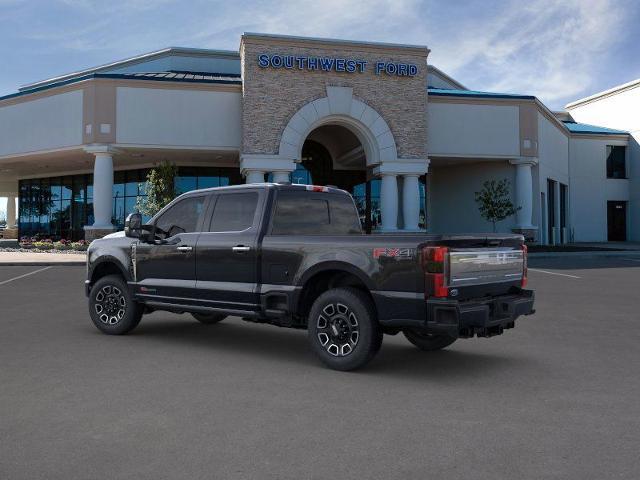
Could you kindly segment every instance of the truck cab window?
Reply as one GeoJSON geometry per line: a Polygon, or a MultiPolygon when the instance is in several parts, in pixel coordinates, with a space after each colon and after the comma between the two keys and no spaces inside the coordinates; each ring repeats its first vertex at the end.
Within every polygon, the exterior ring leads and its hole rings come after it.
{"type": "Polygon", "coordinates": [[[209,231],[212,232],[232,232],[243,231],[249,228],[253,225],[259,197],[257,192],[245,192],[241,193],[232,193],[219,195],[214,210],[209,231]]]}
{"type": "Polygon", "coordinates": [[[273,221],[272,234],[277,235],[317,235],[362,233],[357,212],[351,197],[345,195],[323,194],[303,192],[280,192],[278,196],[276,210],[273,221]]]}
{"type": "Polygon", "coordinates": [[[198,227],[200,218],[202,214],[205,199],[205,195],[185,198],[174,204],[161,215],[155,222],[156,226],[169,237],[182,233],[188,233],[195,232],[198,227]]]}

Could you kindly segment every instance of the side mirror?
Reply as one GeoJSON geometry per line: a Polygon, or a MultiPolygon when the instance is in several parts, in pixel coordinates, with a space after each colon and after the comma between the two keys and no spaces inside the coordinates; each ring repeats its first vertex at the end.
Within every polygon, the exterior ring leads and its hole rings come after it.
{"type": "Polygon", "coordinates": [[[126,237],[135,238],[140,238],[143,232],[142,217],[141,213],[132,213],[127,216],[125,222],[124,231],[126,237]]]}

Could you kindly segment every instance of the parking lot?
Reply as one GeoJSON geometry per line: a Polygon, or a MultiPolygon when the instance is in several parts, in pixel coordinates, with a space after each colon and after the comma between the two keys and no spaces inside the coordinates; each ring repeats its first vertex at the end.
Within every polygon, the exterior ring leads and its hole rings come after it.
{"type": "Polygon", "coordinates": [[[307,349],[305,332],[247,323],[235,318],[210,326],[201,325],[189,316],[157,312],[144,318],[137,330],[125,337],[102,336],[89,321],[83,289],[84,267],[0,267],[0,479],[208,478],[304,479],[309,478],[413,479],[436,478],[584,479],[639,478],[640,469],[640,258],[572,258],[561,260],[531,259],[530,286],[537,291],[537,315],[520,319],[515,329],[490,339],[460,340],[443,352],[422,353],[400,336],[386,337],[380,354],[363,372],[341,373],[323,368],[307,349]]]}

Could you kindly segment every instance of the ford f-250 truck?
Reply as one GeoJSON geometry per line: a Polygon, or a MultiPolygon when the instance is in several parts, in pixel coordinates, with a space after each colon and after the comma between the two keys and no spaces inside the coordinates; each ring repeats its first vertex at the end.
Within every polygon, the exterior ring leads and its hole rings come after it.
{"type": "Polygon", "coordinates": [[[513,326],[517,317],[533,313],[534,293],[527,289],[527,250],[521,235],[436,235],[421,233],[363,235],[354,201],[347,192],[331,187],[266,183],[198,190],[179,196],[144,225],[140,214],[130,214],[123,231],[90,243],[86,285],[91,318],[98,329],[107,334],[125,334],[137,326],[144,313],[159,310],[181,313],[187,312],[203,324],[214,324],[231,315],[279,326],[307,329],[310,347],[323,363],[336,370],[350,370],[366,365],[381,347],[383,334],[403,333],[409,341],[424,351],[442,349],[460,338],[494,336],[513,326]]]}

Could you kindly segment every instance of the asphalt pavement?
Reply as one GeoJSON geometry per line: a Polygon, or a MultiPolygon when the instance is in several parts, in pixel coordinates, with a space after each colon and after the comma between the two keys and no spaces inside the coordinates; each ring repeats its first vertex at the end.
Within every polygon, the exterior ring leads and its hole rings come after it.
{"type": "Polygon", "coordinates": [[[424,354],[400,336],[385,338],[381,352],[365,370],[348,373],[327,370],[308,351],[305,332],[248,323],[234,317],[214,326],[201,325],[189,316],[158,312],[145,317],[133,334],[120,337],[103,336],[90,322],[83,290],[84,267],[62,266],[42,267],[0,266],[0,479],[385,479],[579,479],[640,478],[640,260],[629,258],[563,258],[531,260],[530,285],[537,293],[536,315],[518,320],[515,328],[496,338],[460,340],[444,351],[424,354]]]}

